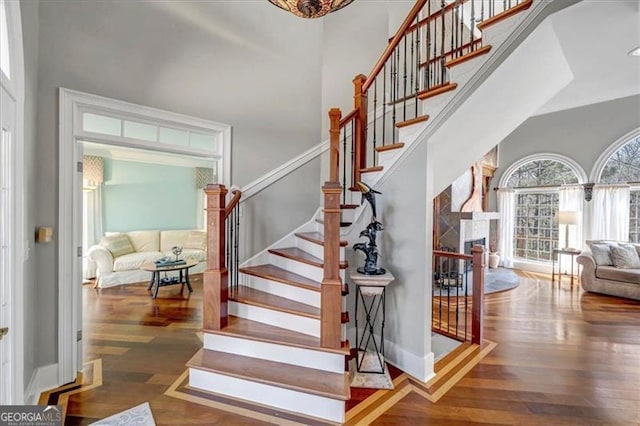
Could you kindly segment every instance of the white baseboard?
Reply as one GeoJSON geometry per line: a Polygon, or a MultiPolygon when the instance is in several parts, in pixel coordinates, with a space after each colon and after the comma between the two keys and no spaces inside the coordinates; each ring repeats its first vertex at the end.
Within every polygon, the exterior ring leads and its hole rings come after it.
{"type": "Polygon", "coordinates": [[[57,382],[58,376],[58,364],[52,364],[36,368],[25,391],[25,404],[30,405],[37,405],[41,392],[60,386],[57,382]]]}
{"type": "MultiPolygon", "coordinates": [[[[385,347],[385,359],[388,363],[393,365],[406,373],[423,382],[426,382],[435,376],[434,369],[434,353],[430,352],[424,356],[420,356],[407,351],[392,341],[385,339],[384,343],[385,347]]],[[[352,348],[356,347],[357,343],[355,337],[355,327],[350,327],[347,334],[351,343],[352,348]]],[[[375,337],[379,340],[379,334],[375,337]]]]}

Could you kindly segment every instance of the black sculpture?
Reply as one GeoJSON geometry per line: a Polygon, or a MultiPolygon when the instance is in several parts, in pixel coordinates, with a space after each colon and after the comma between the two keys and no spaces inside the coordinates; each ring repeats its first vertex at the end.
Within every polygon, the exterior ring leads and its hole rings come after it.
{"type": "Polygon", "coordinates": [[[379,255],[376,242],[377,232],[384,230],[382,223],[376,220],[376,210],[375,195],[381,193],[361,182],[355,183],[362,193],[362,201],[367,200],[371,206],[372,210],[372,216],[371,221],[365,230],[361,231],[359,237],[365,237],[369,240],[368,243],[358,243],[354,244],[353,249],[357,251],[362,251],[365,255],[365,266],[357,268],[357,272],[368,275],[381,275],[386,273],[386,270],[377,266],[379,255]]]}

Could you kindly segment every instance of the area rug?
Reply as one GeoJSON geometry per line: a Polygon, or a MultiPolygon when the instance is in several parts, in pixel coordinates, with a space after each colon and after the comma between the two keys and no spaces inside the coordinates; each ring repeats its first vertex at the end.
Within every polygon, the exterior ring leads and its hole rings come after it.
{"type": "MultiPolygon", "coordinates": [[[[494,268],[496,269],[485,268],[484,285],[484,293],[486,294],[510,290],[517,287],[520,283],[520,279],[512,269],[504,268],[494,268]]],[[[434,288],[434,294],[437,296],[465,296],[465,287],[467,287],[467,295],[471,296],[473,292],[472,286],[473,278],[473,272],[469,271],[466,275],[467,278],[462,280],[462,284],[458,287],[452,286],[440,288],[436,285],[434,288]]]]}
{"type": "Polygon", "coordinates": [[[122,426],[126,425],[147,426],[156,426],[148,401],[144,403],[127,410],[121,412],[99,421],[91,424],[98,426],[122,426]]]}
{"type": "MultiPolygon", "coordinates": [[[[386,363],[384,363],[384,373],[372,373],[358,372],[357,370],[356,359],[354,356],[349,363],[349,367],[350,383],[351,387],[362,388],[385,389],[395,389],[387,367],[386,363]]],[[[361,370],[368,371],[380,370],[380,364],[376,354],[371,352],[360,352],[358,356],[360,357],[364,356],[361,366],[361,370]]]]}

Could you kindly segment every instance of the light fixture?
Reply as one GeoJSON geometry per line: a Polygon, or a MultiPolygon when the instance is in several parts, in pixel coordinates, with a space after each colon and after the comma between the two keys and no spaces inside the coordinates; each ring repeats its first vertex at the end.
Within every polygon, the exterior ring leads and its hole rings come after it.
{"type": "Polygon", "coordinates": [[[317,18],[340,9],[350,4],[353,0],[267,0],[271,3],[299,17],[306,18],[317,18]]]}
{"type": "Polygon", "coordinates": [[[628,55],[633,56],[639,57],[640,55],[640,46],[639,46],[637,47],[636,47],[630,51],[629,50],[628,55]]]}
{"type": "Polygon", "coordinates": [[[580,213],[576,211],[559,210],[557,214],[557,224],[566,226],[565,235],[565,244],[564,249],[569,249],[569,225],[578,225],[580,220],[580,213]]]}

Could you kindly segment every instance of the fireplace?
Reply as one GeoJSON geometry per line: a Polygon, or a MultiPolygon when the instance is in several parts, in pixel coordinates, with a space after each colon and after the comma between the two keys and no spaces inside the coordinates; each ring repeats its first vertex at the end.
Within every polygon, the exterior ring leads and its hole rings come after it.
{"type": "MultiPolygon", "coordinates": [[[[472,247],[476,245],[482,245],[480,246],[486,247],[486,238],[483,237],[478,239],[470,240],[464,242],[464,253],[469,255],[472,254],[471,251],[472,247]]],[[[468,271],[472,268],[471,262],[466,262],[466,271],[468,271]]]]}

